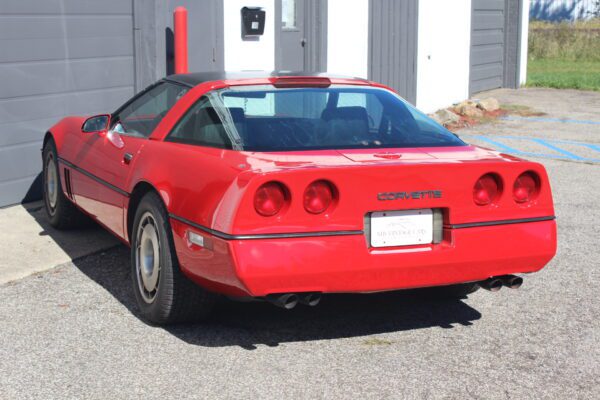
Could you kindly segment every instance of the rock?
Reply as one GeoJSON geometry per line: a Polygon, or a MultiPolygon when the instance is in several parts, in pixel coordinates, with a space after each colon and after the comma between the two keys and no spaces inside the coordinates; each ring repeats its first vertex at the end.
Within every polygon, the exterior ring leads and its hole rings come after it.
{"type": "Polygon", "coordinates": [[[472,104],[467,104],[464,102],[458,105],[455,109],[455,111],[461,115],[468,117],[475,118],[479,118],[483,116],[483,111],[477,107],[474,103],[472,104]]]}
{"type": "Polygon", "coordinates": [[[487,98],[482,100],[481,100],[477,103],[477,107],[485,111],[489,112],[498,110],[500,107],[500,105],[497,99],[493,98],[487,98]]]}
{"type": "Polygon", "coordinates": [[[477,102],[472,100],[467,99],[457,104],[455,107],[456,108],[468,106],[477,106],[477,102]]]}
{"type": "Polygon", "coordinates": [[[447,109],[442,109],[440,110],[439,110],[431,116],[435,121],[442,125],[445,125],[457,122],[461,119],[460,118],[459,116],[453,112],[447,109]]]}

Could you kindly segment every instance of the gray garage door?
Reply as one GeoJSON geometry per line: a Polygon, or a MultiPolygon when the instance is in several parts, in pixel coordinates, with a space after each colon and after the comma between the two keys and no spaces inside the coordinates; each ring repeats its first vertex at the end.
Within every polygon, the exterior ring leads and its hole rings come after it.
{"type": "Polygon", "coordinates": [[[369,79],[388,85],[394,89],[407,100],[414,104],[416,100],[416,73],[418,1],[414,0],[399,1],[393,0],[371,0],[369,14],[369,79]]]}
{"type": "Polygon", "coordinates": [[[43,136],[47,129],[65,115],[80,115],[111,111],[133,94],[134,71],[133,50],[132,1],[126,0],[1,0],[0,5],[0,206],[21,202],[26,198],[39,198],[39,176],[41,168],[40,146],[43,136]]]}
{"type": "Polygon", "coordinates": [[[505,0],[473,0],[471,41],[470,76],[470,92],[474,93],[503,86],[505,26],[505,0]]]}
{"type": "Polygon", "coordinates": [[[472,7],[471,45],[470,64],[470,94],[501,87],[508,87],[513,88],[518,87],[519,77],[519,64],[520,48],[519,31],[522,0],[472,0],[472,7]]]}

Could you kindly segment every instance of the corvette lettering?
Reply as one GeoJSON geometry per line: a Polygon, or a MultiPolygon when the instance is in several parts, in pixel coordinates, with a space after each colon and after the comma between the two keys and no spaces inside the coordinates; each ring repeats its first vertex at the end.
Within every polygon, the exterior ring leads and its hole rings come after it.
{"type": "Polygon", "coordinates": [[[416,200],[425,199],[433,199],[442,197],[442,190],[429,190],[427,191],[422,191],[400,192],[381,192],[377,194],[377,198],[381,201],[394,200],[405,200],[412,199],[416,200]]]}

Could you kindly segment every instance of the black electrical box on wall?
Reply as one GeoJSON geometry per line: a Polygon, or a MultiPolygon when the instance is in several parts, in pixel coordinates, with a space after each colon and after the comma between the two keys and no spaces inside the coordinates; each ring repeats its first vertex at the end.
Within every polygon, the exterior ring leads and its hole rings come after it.
{"type": "Polygon", "coordinates": [[[242,36],[243,38],[260,36],[264,34],[265,22],[265,17],[266,13],[262,8],[258,7],[244,7],[241,9],[242,27],[242,36]]]}

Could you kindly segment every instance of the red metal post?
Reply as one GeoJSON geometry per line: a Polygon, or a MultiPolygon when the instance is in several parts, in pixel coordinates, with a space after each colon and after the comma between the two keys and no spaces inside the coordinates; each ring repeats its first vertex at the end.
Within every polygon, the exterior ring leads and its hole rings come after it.
{"type": "Polygon", "coordinates": [[[187,35],[187,8],[179,6],[175,8],[173,15],[174,17],[174,37],[175,73],[188,73],[188,58],[187,35]]]}

